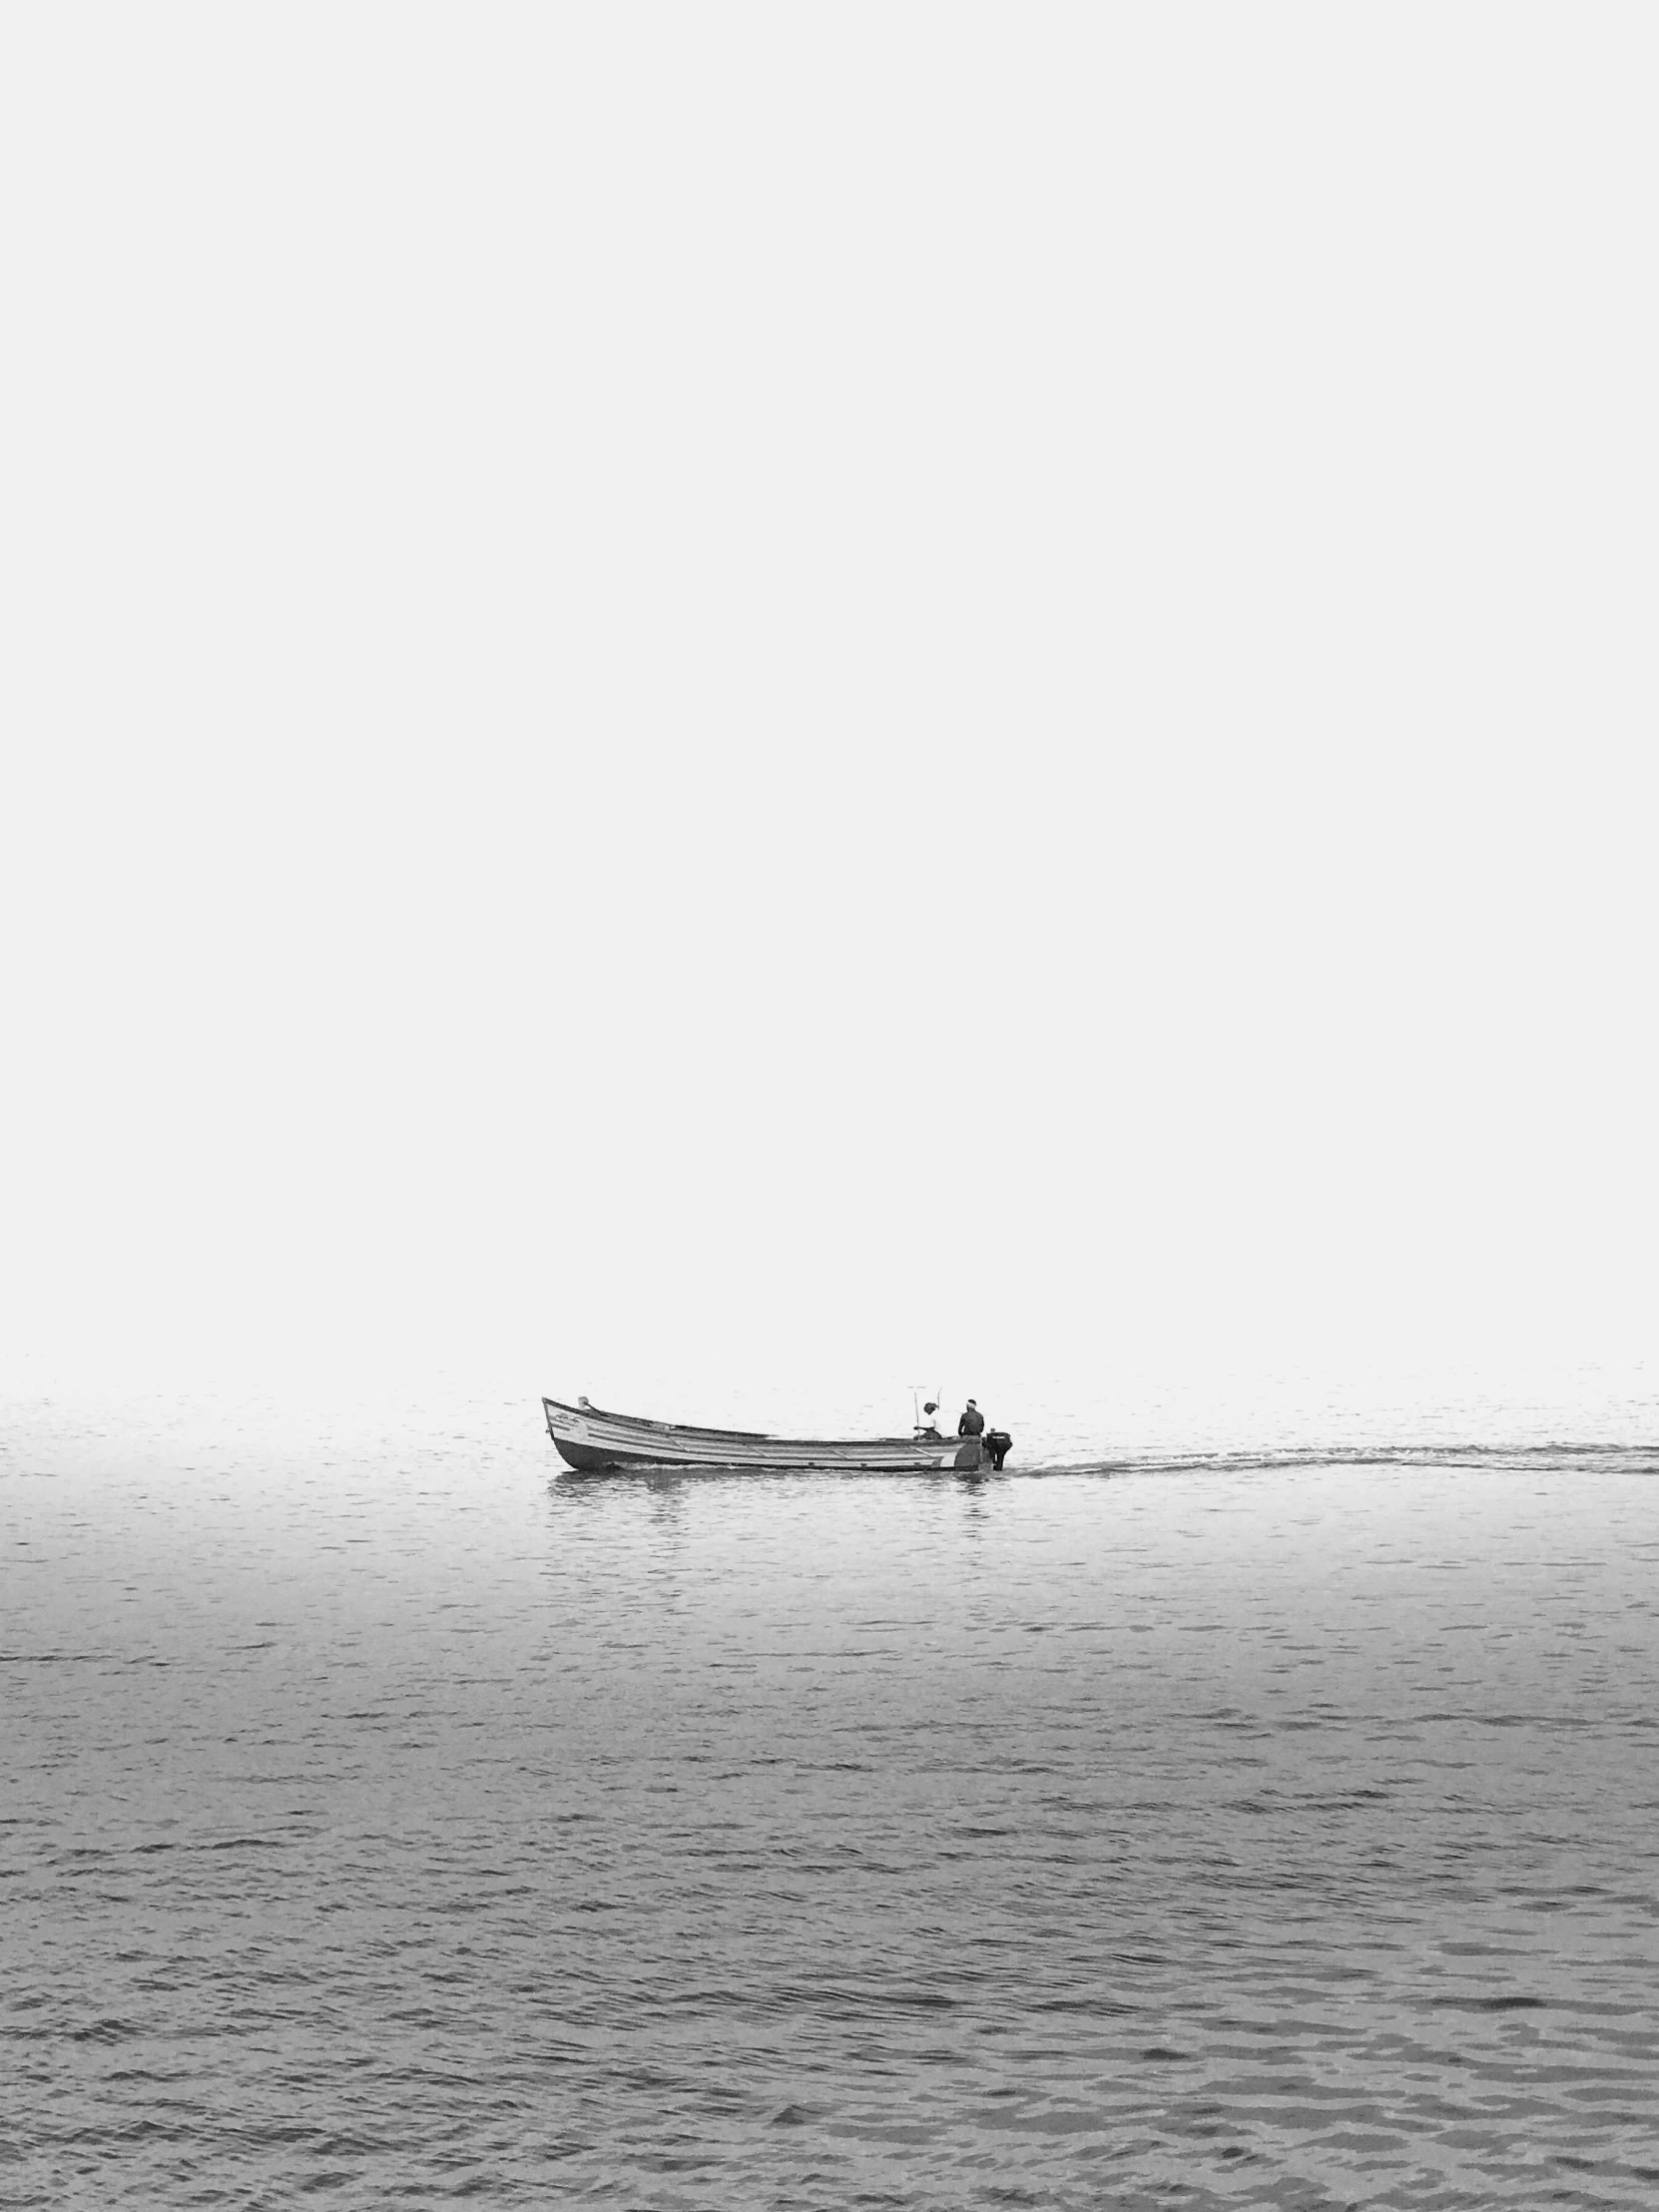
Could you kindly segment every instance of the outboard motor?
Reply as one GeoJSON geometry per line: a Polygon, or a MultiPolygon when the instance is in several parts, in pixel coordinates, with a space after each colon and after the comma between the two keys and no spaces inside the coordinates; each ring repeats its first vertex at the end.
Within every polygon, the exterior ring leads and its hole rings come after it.
{"type": "Polygon", "coordinates": [[[994,1470],[1001,1471],[1006,1456],[1012,1445],[1011,1433],[993,1428],[985,1434],[984,1443],[994,1470]]]}

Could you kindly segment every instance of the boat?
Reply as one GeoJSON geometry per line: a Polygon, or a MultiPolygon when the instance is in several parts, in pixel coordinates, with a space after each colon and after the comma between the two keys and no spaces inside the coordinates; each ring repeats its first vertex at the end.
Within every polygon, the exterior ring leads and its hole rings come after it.
{"type": "Polygon", "coordinates": [[[549,1434],[561,1457],[573,1468],[585,1472],[628,1467],[684,1467],[868,1471],[974,1470],[986,1462],[987,1440],[977,1436],[949,1437],[924,1429],[907,1436],[861,1440],[796,1439],[743,1430],[707,1428],[606,1411],[582,1399],[573,1405],[544,1396],[542,1400],[549,1434]]]}

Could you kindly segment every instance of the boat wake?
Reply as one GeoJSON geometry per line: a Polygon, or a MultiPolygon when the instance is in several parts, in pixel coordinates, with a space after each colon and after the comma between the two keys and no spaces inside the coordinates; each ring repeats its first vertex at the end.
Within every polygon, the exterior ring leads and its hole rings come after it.
{"type": "Polygon", "coordinates": [[[1017,1471],[1029,1474],[1136,1474],[1206,1472],[1244,1473],[1341,1466],[1457,1467],[1483,1471],[1542,1469],[1571,1463],[1587,1470],[1659,1474],[1659,1445],[1563,1441],[1491,1446],[1464,1442],[1310,1446],[1234,1451],[1147,1451],[1035,1460],[1017,1471]]]}

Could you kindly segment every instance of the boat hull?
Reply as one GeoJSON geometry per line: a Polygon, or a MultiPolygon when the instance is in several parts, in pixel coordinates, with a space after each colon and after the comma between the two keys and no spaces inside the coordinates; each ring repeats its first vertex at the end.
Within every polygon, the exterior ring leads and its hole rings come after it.
{"type": "Polygon", "coordinates": [[[859,1441],[782,1438],[755,1432],[703,1428],[618,1414],[589,1405],[572,1406],[546,1397],[542,1401],[550,1437],[563,1459],[573,1468],[587,1473],[627,1467],[686,1467],[869,1471],[972,1471],[984,1462],[980,1438],[910,1437],[880,1438],[859,1441]]]}

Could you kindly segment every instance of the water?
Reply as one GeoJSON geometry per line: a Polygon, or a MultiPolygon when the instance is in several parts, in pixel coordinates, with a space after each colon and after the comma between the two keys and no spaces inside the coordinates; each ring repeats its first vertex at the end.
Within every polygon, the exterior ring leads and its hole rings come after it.
{"type": "Polygon", "coordinates": [[[1295,1439],[1213,1463],[1144,1449],[1110,1471],[909,1478],[633,1477],[559,1481],[523,1399],[277,1428],[269,1410],[13,1407],[0,1466],[3,1517],[0,2201],[11,2207],[575,2202],[629,2206],[1651,2206],[1659,2192],[1659,1455],[1624,1440],[1322,1455],[1295,1439]]]}

